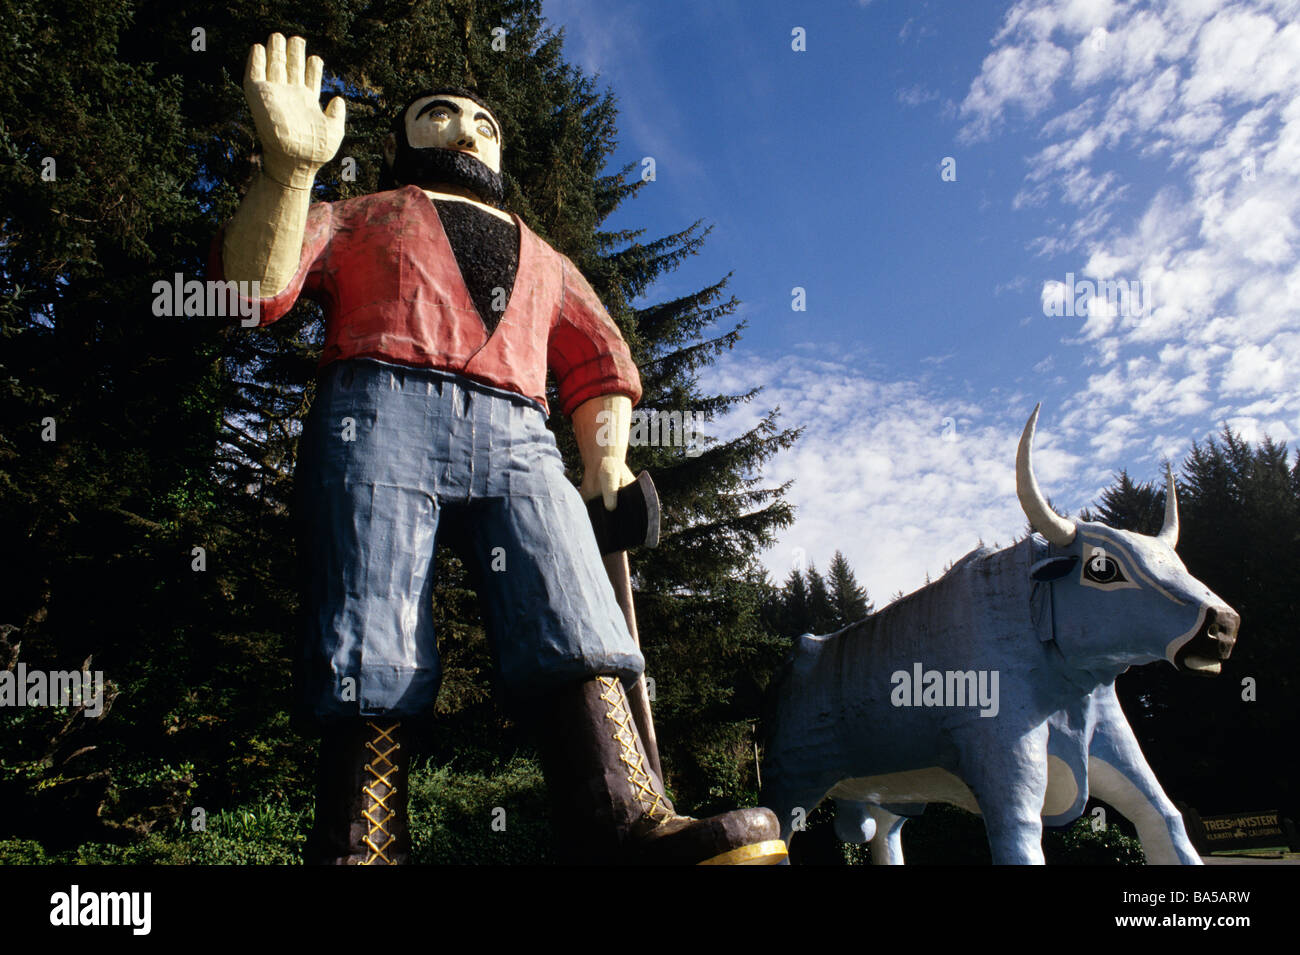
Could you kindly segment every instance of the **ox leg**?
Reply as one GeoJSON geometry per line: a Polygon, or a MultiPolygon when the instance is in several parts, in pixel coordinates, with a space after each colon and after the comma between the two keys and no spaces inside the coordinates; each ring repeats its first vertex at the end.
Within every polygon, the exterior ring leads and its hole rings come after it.
{"type": "Polygon", "coordinates": [[[906,821],[905,817],[898,816],[878,806],[870,806],[869,811],[875,822],[875,833],[870,846],[872,865],[903,865],[904,861],[901,845],[901,829],[906,821]]]}
{"type": "Polygon", "coordinates": [[[1112,685],[1105,701],[1098,699],[1101,710],[1089,752],[1089,789],[1092,794],[1110,804],[1136,827],[1148,864],[1163,865],[1202,865],[1203,861],[1187,835],[1183,817],[1165,793],[1145,759],[1138,743],[1120,707],[1112,685]]]}
{"type": "Polygon", "coordinates": [[[962,777],[971,788],[984,818],[993,864],[1041,865],[1045,862],[1042,849],[1042,812],[1047,786],[1047,752],[1048,726],[1044,723],[1007,745],[1007,741],[979,735],[962,741],[962,777]]]}

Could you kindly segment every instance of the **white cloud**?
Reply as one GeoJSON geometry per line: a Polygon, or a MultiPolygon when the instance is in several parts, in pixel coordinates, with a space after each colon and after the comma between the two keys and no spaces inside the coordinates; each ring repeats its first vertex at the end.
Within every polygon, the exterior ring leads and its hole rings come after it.
{"type": "Polygon", "coordinates": [[[1271,95],[1293,89],[1296,64],[1300,62],[1300,28],[1291,23],[1281,31],[1269,16],[1246,9],[1244,5],[1228,8],[1217,15],[1198,33],[1196,61],[1183,88],[1183,99],[1189,106],[1215,100],[1254,102],[1271,95]]]}
{"type": "Polygon", "coordinates": [[[1096,97],[1092,97],[1072,108],[1052,118],[1046,122],[1041,132],[1041,136],[1048,137],[1078,132],[1093,120],[1099,101],[1096,97]]]}
{"type": "Polygon", "coordinates": [[[1208,201],[1202,226],[1202,235],[1208,240],[1227,248],[1233,248],[1251,263],[1276,265],[1291,262],[1296,254],[1291,242],[1297,232],[1286,197],[1266,194],[1249,196],[1229,204],[1222,194],[1216,194],[1208,201]]]}
{"type": "MultiPolygon", "coordinates": [[[[1064,270],[1095,277],[1140,277],[1151,286],[1151,300],[1138,315],[1100,309],[1061,331],[1064,344],[1086,349],[1079,361],[1095,369],[1067,404],[1061,428],[1069,441],[1087,440],[1099,457],[1162,453],[1179,444],[1178,431],[1216,430],[1221,421],[1240,422],[1252,434],[1290,434],[1300,422],[1300,312],[1300,14],[1296,0],[1175,0],[1088,4],[1054,0],[1020,0],[1010,8],[962,105],[963,136],[977,140],[1034,120],[1043,144],[1029,158],[1013,206],[1053,224],[1029,244],[1032,253],[1064,259],[1064,270]]],[[[1063,300],[1063,287],[1048,281],[1040,294],[1045,306],[1063,300]]]]}
{"type": "Polygon", "coordinates": [[[905,106],[916,107],[939,99],[940,94],[935,90],[931,89],[923,84],[917,84],[897,90],[896,99],[905,106]]]}
{"type": "Polygon", "coordinates": [[[961,116],[970,118],[960,137],[967,141],[985,138],[1000,124],[1002,114],[1008,105],[1016,104],[1032,117],[1046,106],[1047,93],[1065,70],[1070,58],[1070,53],[1043,38],[1021,46],[1004,47],[989,55],[984,61],[982,70],[960,107],[961,116]]]}
{"type": "MultiPolygon", "coordinates": [[[[769,485],[794,480],[789,500],[797,507],[797,522],[764,557],[767,567],[777,582],[788,574],[796,547],[824,570],[835,550],[842,550],[878,605],[897,591],[911,592],[983,541],[1010,544],[1026,524],[1015,494],[1015,448],[1034,401],[1026,395],[994,395],[984,404],[948,397],[924,382],[883,379],[864,374],[859,363],[787,356],[771,362],[729,352],[707,375],[706,388],[737,392],[761,384],[765,390],[756,401],[718,425],[727,437],[755,425],[766,408],[780,406],[784,425],[806,427],[797,446],[774,459],[763,473],[769,485]]],[[[1062,447],[1055,423],[1044,416],[1036,444],[1035,465],[1040,482],[1056,503],[1076,509],[1091,500],[1077,489],[1081,461],[1062,447]]],[[[1088,474],[1087,486],[1106,475],[1088,474]]]]}
{"type": "Polygon", "coordinates": [[[1224,375],[1222,390],[1228,394],[1240,393],[1253,394],[1273,392],[1282,387],[1286,380],[1284,360],[1270,347],[1261,347],[1254,345],[1243,345],[1233,352],[1224,375]]]}

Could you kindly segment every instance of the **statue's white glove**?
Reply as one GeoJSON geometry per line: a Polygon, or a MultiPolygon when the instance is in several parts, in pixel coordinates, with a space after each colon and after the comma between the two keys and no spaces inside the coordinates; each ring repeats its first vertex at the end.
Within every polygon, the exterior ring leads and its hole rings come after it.
{"type": "Polygon", "coordinates": [[[334,97],[323,112],[319,104],[323,62],[319,56],[305,57],[306,40],[295,36],[286,41],[282,34],[272,33],[266,46],[255,44],[250,50],[243,86],[263,150],[265,173],[280,184],[297,189],[310,188],[317,170],[334,156],[340,146],[344,132],[345,104],[341,97],[334,97]]]}

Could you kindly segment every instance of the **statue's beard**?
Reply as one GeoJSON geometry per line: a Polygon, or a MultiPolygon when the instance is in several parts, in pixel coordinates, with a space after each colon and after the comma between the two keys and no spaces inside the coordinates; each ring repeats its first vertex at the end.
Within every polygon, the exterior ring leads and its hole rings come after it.
{"type": "Polygon", "coordinates": [[[504,193],[501,175],[494,172],[480,160],[464,152],[451,149],[431,147],[415,148],[400,142],[391,173],[396,183],[415,185],[425,188],[433,188],[440,184],[463,187],[488,204],[500,206],[504,193]]]}

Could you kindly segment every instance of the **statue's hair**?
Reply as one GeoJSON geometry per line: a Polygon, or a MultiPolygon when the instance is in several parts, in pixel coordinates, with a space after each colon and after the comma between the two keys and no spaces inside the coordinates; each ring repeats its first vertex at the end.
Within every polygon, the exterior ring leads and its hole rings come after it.
{"type": "Polygon", "coordinates": [[[419,100],[434,96],[453,96],[468,99],[480,105],[495,117],[495,110],[475,91],[461,86],[438,86],[420,92],[410,98],[392,120],[392,130],[399,138],[399,142],[405,142],[405,118],[410,106],[419,100]]]}

